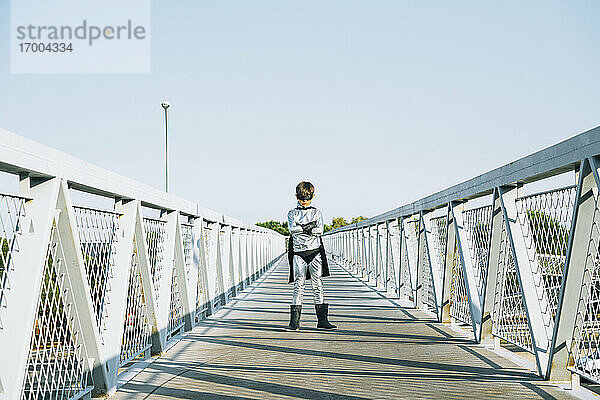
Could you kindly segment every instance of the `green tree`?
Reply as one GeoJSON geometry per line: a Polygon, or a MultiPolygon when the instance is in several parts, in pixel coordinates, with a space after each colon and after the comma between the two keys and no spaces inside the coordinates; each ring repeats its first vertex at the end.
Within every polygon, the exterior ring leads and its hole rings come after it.
{"type": "Polygon", "coordinates": [[[359,216],[357,217],[353,217],[351,222],[352,224],[357,223],[359,222],[367,219],[367,217],[363,216],[359,216]]]}
{"type": "Polygon", "coordinates": [[[290,234],[288,227],[288,222],[282,222],[276,221],[270,220],[272,221],[262,222],[256,223],[257,226],[260,226],[269,229],[271,229],[285,236],[289,236],[290,234]]]}
{"type": "Polygon", "coordinates": [[[332,220],[332,229],[336,229],[348,225],[348,222],[342,217],[334,217],[332,220]]]}

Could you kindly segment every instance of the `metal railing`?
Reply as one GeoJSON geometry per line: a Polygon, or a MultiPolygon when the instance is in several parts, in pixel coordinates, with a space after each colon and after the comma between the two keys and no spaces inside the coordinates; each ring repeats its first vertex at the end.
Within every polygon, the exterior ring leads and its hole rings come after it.
{"type": "Polygon", "coordinates": [[[26,199],[21,197],[3,194],[0,194],[0,224],[1,228],[0,235],[0,312],[0,329],[3,328],[2,317],[2,311],[6,307],[5,290],[10,287],[10,277],[15,267],[13,259],[14,252],[19,251],[20,246],[19,243],[20,238],[23,233],[23,225],[22,221],[25,215],[25,203],[26,199]]]}
{"type": "Polygon", "coordinates": [[[144,358],[149,356],[148,352],[151,346],[151,333],[148,315],[148,304],[144,293],[141,273],[140,268],[140,262],[136,244],[134,238],[133,247],[133,253],[131,257],[131,263],[127,289],[124,325],[120,352],[119,367],[124,366],[132,360],[138,357],[144,358]]]}
{"type": "Polygon", "coordinates": [[[90,164],[55,150],[0,129],[0,172],[13,177],[19,192],[12,194],[0,194],[0,392],[0,399],[72,399],[114,393],[119,375],[136,361],[164,352],[181,337],[179,333],[190,330],[228,301],[276,262],[285,252],[285,238],[273,231],[250,225],[90,164]],[[104,203],[114,204],[109,210],[72,204],[83,194],[104,203]]]}
{"type": "Polygon", "coordinates": [[[431,311],[440,322],[466,324],[476,341],[532,353],[540,376],[557,381],[570,380],[572,372],[600,384],[600,228],[600,207],[598,202],[600,157],[600,128],[596,128],[565,141],[432,195],[360,222],[326,233],[324,239],[328,251],[336,261],[374,286],[378,284],[373,278],[380,271],[370,271],[371,265],[364,255],[364,233],[386,225],[388,230],[366,246],[379,248],[386,241],[387,247],[398,251],[389,251],[374,268],[393,272],[394,277],[387,280],[384,288],[389,294],[408,301],[415,307],[431,311]]]}

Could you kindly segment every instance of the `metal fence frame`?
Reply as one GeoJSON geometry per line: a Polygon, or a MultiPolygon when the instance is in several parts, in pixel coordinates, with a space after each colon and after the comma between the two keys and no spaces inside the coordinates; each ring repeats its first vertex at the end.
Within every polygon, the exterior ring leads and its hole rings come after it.
{"type": "MultiPolygon", "coordinates": [[[[600,222],[598,191],[600,187],[600,126],[562,142],[429,196],[362,221],[325,233],[324,240],[328,252],[344,266],[351,266],[350,271],[368,280],[369,284],[376,285],[371,274],[365,275],[362,259],[357,269],[354,255],[355,247],[351,239],[359,233],[385,223],[399,226],[401,231],[406,231],[409,220],[419,224],[419,256],[413,266],[414,256],[408,257],[407,242],[389,233],[381,240],[394,241],[400,250],[399,257],[387,257],[400,285],[391,294],[410,300],[415,307],[425,309],[422,299],[425,289],[420,281],[423,265],[441,268],[441,275],[432,273],[432,282],[436,300],[435,315],[440,322],[451,323],[450,307],[453,263],[456,249],[457,264],[461,269],[466,289],[473,337],[477,342],[498,343],[493,331],[494,307],[504,288],[497,284],[499,267],[505,269],[504,263],[510,261],[517,279],[514,283],[525,312],[520,321],[531,339],[531,351],[535,356],[537,371],[541,377],[555,381],[569,381],[572,372],[600,382],[600,349],[590,358],[588,352],[584,361],[594,369],[591,373],[581,368],[581,355],[574,344],[579,340],[589,340],[582,331],[585,318],[597,320],[598,316],[590,314],[586,288],[598,286],[600,282],[598,265],[600,261],[593,258],[600,249],[590,249],[592,226],[600,222]],[[568,240],[565,250],[562,278],[556,311],[549,306],[536,255],[532,256],[531,251],[536,245],[528,227],[517,207],[524,185],[565,173],[575,172],[577,183],[570,227],[566,227],[568,240]],[[490,236],[486,263],[487,271],[482,268],[486,252],[473,256],[472,232],[468,232],[474,221],[465,224],[465,215],[475,199],[481,199],[489,196],[492,214],[491,222],[479,221],[478,229],[489,229],[490,236]],[[447,235],[443,256],[433,243],[431,219],[446,217],[447,235]],[[406,275],[410,275],[410,290],[402,290],[406,275]],[[477,287],[482,273],[483,287],[477,287]],[[428,262],[423,262],[424,257],[429,257],[428,262]]],[[[406,238],[406,234],[401,232],[400,238],[406,238]]]]}
{"type": "MultiPolygon", "coordinates": [[[[182,331],[189,331],[203,318],[211,314],[233,296],[255,280],[285,254],[285,238],[274,231],[248,224],[88,163],[69,155],[4,130],[0,129],[0,171],[15,175],[19,182],[19,194],[24,200],[24,215],[20,215],[18,249],[7,253],[10,257],[10,268],[6,287],[2,286],[0,337],[0,399],[25,398],[23,388],[33,332],[40,327],[34,327],[51,233],[54,229],[60,235],[62,250],[60,261],[61,279],[61,292],[54,292],[71,311],[70,329],[78,349],[85,350],[85,366],[93,389],[83,396],[115,393],[120,366],[121,345],[127,316],[125,312],[132,257],[137,256],[146,314],[151,330],[151,354],[163,354],[178,336],[170,337],[180,326],[169,328],[169,317],[172,303],[171,288],[177,286],[184,327],[182,331]],[[105,315],[102,321],[106,326],[101,335],[88,281],[71,195],[73,189],[115,200],[113,211],[119,214],[116,240],[112,244],[110,300],[105,306],[105,315]],[[153,283],[144,226],[146,208],[158,210],[165,229],[165,235],[160,282],[153,283]],[[204,245],[205,221],[225,233],[215,235],[215,257],[207,257],[204,245]],[[224,282],[223,293],[216,293],[214,282],[217,277],[224,282]],[[197,307],[197,297],[201,292],[207,307],[197,307]],[[186,228],[185,235],[191,234],[191,250],[189,238],[182,237],[182,223],[186,228]],[[239,236],[233,247],[232,232],[239,236]],[[176,286],[172,280],[174,271],[178,280],[176,286]],[[220,253],[222,248],[228,251],[227,257],[220,253]]],[[[64,397],[64,392],[45,392],[47,398],[64,397]]],[[[38,398],[44,394],[29,393],[26,398],[38,398]]],[[[145,351],[139,357],[149,356],[149,351],[145,351]]]]}

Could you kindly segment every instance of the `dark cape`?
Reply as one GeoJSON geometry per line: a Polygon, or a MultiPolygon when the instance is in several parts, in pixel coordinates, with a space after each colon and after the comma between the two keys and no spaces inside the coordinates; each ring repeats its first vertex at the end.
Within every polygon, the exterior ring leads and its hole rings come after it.
{"type": "MultiPolygon", "coordinates": [[[[293,235],[290,235],[288,243],[288,260],[290,269],[289,276],[289,283],[293,283],[295,281],[293,263],[294,254],[293,247],[293,235]]],[[[325,250],[322,238],[319,237],[320,241],[319,253],[321,257],[322,267],[322,277],[326,277],[330,276],[325,250]]],[[[306,279],[311,279],[310,270],[311,269],[307,268],[306,279]]]]}

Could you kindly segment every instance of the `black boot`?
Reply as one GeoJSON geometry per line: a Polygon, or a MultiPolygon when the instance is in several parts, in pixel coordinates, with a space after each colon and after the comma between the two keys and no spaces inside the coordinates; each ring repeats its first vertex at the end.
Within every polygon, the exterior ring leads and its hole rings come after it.
{"type": "Polygon", "coordinates": [[[330,330],[336,330],[338,327],[332,324],[328,321],[328,304],[322,303],[324,304],[315,304],[315,308],[318,321],[317,329],[330,330]]]}
{"type": "Polygon", "coordinates": [[[301,328],[299,323],[300,321],[302,305],[291,305],[290,308],[290,321],[289,325],[285,328],[285,330],[292,331],[297,331],[301,328]]]}

